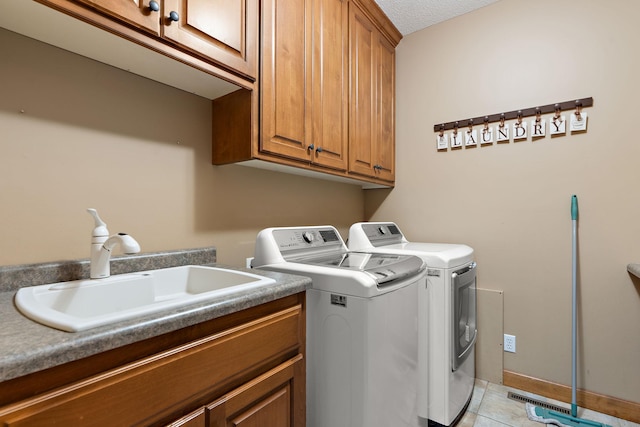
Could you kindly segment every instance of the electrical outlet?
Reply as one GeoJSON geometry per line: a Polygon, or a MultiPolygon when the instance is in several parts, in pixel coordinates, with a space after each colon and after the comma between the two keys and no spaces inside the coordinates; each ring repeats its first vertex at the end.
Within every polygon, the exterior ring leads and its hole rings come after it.
{"type": "Polygon", "coordinates": [[[505,353],[506,352],[510,352],[515,353],[516,351],[516,336],[507,334],[504,334],[504,341],[503,345],[505,353]]]}

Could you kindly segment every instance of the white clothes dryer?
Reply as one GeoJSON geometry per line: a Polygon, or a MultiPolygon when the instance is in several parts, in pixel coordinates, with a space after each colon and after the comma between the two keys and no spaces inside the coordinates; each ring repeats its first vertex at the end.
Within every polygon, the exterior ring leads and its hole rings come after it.
{"type": "Polygon", "coordinates": [[[347,247],[351,250],[391,253],[419,256],[427,263],[427,285],[420,293],[420,311],[428,311],[426,316],[422,313],[421,318],[429,319],[420,323],[420,373],[421,389],[428,393],[419,397],[419,416],[428,419],[429,426],[449,426],[455,424],[463,414],[471,398],[475,379],[475,343],[477,335],[476,320],[476,266],[473,249],[467,245],[457,244],[425,243],[409,242],[394,222],[364,222],[351,225],[347,247]]]}
{"type": "Polygon", "coordinates": [[[289,227],[264,229],[258,234],[252,267],[311,277],[313,283],[306,296],[307,427],[418,427],[422,422],[417,414],[418,374],[418,289],[426,286],[426,272],[424,262],[419,257],[396,254],[350,252],[335,228],[330,226],[314,227],[289,227]]]}

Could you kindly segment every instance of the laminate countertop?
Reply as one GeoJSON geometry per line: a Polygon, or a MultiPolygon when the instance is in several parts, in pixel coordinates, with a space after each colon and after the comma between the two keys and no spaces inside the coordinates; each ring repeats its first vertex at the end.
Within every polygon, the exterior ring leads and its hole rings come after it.
{"type": "Polygon", "coordinates": [[[0,382],[19,377],[163,334],[200,323],[304,291],[311,286],[311,278],[254,269],[236,268],[215,263],[215,248],[207,248],[149,254],[133,257],[115,258],[112,262],[112,273],[117,274],[183,265],[194,264],[222,267],[240,271],[246,271],[275,279],[275,284],[187,306],[79,332],[65,332],[36,323],[20,313],[14,305],[14,296],[20,287],[61,281],[85,278],[88,267],[88,260],[7,267],[0,267],[0,317],[2,324],[0,331],[0,382]]]}

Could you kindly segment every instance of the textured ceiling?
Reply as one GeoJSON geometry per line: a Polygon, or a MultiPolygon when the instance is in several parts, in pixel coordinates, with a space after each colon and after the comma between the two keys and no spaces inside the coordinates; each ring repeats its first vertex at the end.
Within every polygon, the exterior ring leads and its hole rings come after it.
{"type": "Polygon", "coordinates": [[[403,36],[435,24],[472,11],[490,4],[499,0],[376,0],[376,2],[391,20],[403,36]]]}

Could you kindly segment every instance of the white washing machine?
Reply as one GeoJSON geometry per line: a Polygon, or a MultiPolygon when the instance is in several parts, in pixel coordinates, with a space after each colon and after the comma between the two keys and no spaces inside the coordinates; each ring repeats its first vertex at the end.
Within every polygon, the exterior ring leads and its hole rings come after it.
{"type": "Polygon", "coordinates": [[[473,249],[467,245],[409,242],[394,222],[365,222],[352,225],[349,233],[348,246],[350,250],[403,254],[420,256],[426,263],[428,285],[420,294],[420,310],[426,310],[428,321],[420,323],[420,378],[422,390],[428,390],[428,395],[419,397],[419,416],[429,419],[429,426],[449,426],[456,423],[463,414],[471,398],[475,377],[475,341],[477,336],[476,319],[476,266],[473,249]]]}
{"type": "Polygon", "coordinates": [[[258,234],[252,267],[307,276],[312,279],[312,286],[306,293],[307,335],[306,355],[307,369],[307,427],[418,427],[421,422],[417,413],[418,378],[418,289],[426,286],[425,264],[419,257],[396,254],[350,252],[333,226],[314,227],[290,227],[265,229],[258,234]]]}

